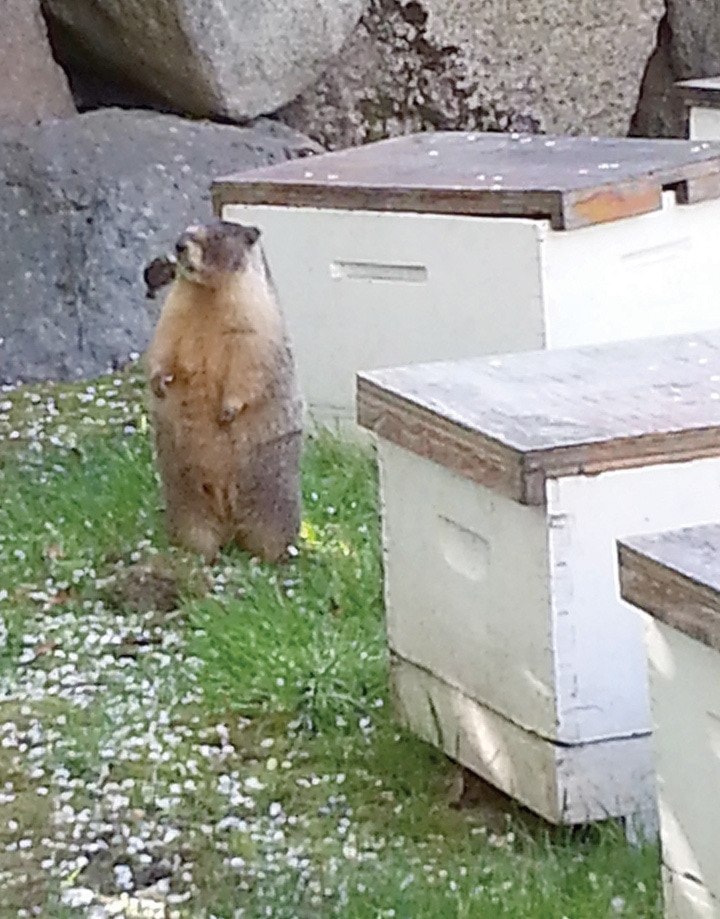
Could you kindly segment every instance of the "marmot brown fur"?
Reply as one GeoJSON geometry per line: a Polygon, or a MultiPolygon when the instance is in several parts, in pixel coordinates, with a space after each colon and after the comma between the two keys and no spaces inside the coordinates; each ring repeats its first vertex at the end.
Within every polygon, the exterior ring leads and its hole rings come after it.
{"type": "Polygon", "coordinates": [[[297,538],[300,522],[300,459],[302,444],[302,408],[288,336],[256,228],[220,222],[186,229],[178,241],[175,266],[169,258],[150,263],[166,265],[157,277],[145,277],[149,288],[172,282],[146,357],[157,460],[163,487],[169,533],[172,541],[213,561],[222,546],[234,542],[250,553],[268,561],[277,561],[297,538]]]}

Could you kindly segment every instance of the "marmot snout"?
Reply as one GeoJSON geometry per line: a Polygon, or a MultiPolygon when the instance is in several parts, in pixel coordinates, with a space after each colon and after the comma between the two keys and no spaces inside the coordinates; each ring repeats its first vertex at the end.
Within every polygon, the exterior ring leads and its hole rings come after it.
{"type": "Polygon", "coordinates": [[[297,537],[300,523],[300,459],[302,440],[302,404],[297,387],[294,363],[283,318],[259,240],[259,229],[221,222],[188,228],[178,239],[172,283],[147,355],[155,445],[171,539],[213,560],[220,548],[233,541],[249,552],[266,560],[277,560],[297,537]]]}

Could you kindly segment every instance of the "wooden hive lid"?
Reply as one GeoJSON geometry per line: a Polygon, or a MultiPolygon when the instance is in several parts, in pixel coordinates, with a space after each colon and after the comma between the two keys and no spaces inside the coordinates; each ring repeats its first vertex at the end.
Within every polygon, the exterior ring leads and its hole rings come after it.
{"type": "Polygon", "coordinates": [[[547,136],[491,133],[439,132],[412,135],[288,162],[216,180],[213,185],[214,206],[218,214],[228,204],[519,217],[548,219],[556,229],[568,229],[615,220],[661,209],[663,189],[674,188],[681,204],[720,197],[720,143],[656,139],[547,136]]]}
{"type": "Polygon", "coordinates": [[[683,99],[686,106],[714,107],[720,106],[720,77],[705,78],[681,81],[675,84],[675,90],[683,99]]]}
{"type": "Polygon", "coordinates": [[[619,540],[618,544],[621,595],[624,599],[668,625],[720,652],[720,524],[711,524],[673,531],[619,540]]]}
{"type": "Polygon", "coordinates": [[[357,407],[359,425],[386,439],[477,482],[500,491],[525,504],[544,504],[546,478],[555,478],[720,455],[720,330],[691,336],[673,336],[574,349],[545,350],[496,357],[393,368],[358,374],[357,407]]]}

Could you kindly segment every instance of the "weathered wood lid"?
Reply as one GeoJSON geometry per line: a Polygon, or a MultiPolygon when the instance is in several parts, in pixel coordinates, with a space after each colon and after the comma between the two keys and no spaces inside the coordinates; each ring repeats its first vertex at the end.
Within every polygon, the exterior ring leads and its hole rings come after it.
{"type": "Polygon", "coordinates": [[[505,494],[524,504],[544,504],[546,479],[662,463],[675,462],[720,455],[720,335],[719,331],[700,335],[667,337],[581,348],[538,351],[496,357],[393,368],[358,374],[357,409],[359,424],[383,438],[505,494]]]}
{"type": "Polygon", "coordinates": [[[697,79],[681,81],[675,84],[675,90],[683,99],[686,106],[714,107],[720,107],[720,77],[697,79]]]}
{"type": "Polygon", "coordinates": [[[229,204],[453,214],[548,218],[556,229],[568,229],[615,220],[660,209],[662,189],[674,188],[682,204],[720,196],[720,143],[628,138],[568,137],[489,133],[444,132],[417,134],[290,162],[216,180],[212,186],[216,213],[229,204]]]}
{"type": "Polygon", "coordinates": [[[623,539],[618,542],[621,594],[624,599],[668,625],[720,652],[720,524],[712,524],[634,538],[623,539]]]}

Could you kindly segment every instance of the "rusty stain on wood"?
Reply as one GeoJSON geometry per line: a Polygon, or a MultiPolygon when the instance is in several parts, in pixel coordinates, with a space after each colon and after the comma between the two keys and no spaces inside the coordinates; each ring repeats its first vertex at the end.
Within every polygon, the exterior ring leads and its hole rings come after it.
{"type": "Polygon", "coordinates": [[[563,218],[563,227],[568,229],[609,222],[658,210],[662,207],[662,189],[658,186],[641,183],[628,186],[613,187],[608,186],[586,193],[567,196],[563,218]]]}

